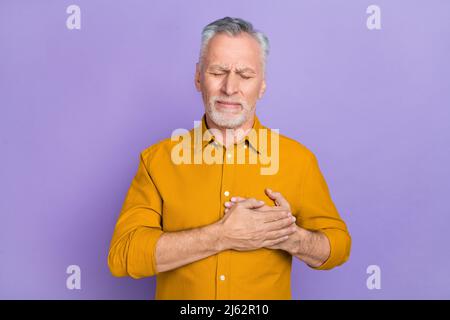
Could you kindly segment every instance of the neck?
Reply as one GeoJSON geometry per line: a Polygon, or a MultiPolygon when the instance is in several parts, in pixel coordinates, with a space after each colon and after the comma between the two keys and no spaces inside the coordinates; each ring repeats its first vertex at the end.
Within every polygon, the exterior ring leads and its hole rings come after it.
{"type": "Polygon", "coordinates": [[[254,114],[243,124],[239,127],[231,129],[227,128],[221,127],[216,124],[209,118],[208,114],[206,114],[206,124],[209,129],[214,129],[220,131],[221,135],[217,137],[217,141],[222,144],[226,147],[233,144],[233,143],[237,143],[244,139],[244,138],[251,129],[253,125],[255,118],[254,114]]]}

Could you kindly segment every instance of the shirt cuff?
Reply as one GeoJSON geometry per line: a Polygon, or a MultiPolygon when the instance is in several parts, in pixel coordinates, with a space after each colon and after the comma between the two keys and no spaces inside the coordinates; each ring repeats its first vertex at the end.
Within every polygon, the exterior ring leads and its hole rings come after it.
{"type": "Polygon", "coordinates": [[[140,227],[135,232],[130,249],[128,260],[128,274],[133,278],[137,279],[139,278],[153,276],[157,274],[156,261],[156,244],[163,232],[160,228],[140,227]]]}
{"type": "Polygon", "coordinates": [[[316,230],[323,233],[327,238],[330,244],[330,254],[328,258],[322,265],[315,267],[309,265],[312,269],[319,270],[328,270],[333,268],[342,264],[348,260],[350,254],[351,242],[351,238],[348,232],[338,229],[321,229],[316,230]]]}

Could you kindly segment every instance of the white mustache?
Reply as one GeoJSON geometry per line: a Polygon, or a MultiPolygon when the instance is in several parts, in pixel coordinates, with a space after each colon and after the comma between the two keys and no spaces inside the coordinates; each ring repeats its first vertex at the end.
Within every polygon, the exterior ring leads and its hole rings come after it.
{"type": "Polygon", "coordinates": [[[242,108],[246,109],[246,104],[238,100],[231,100],[227,98],[217,97],[212,97],[212,104],[215,105],[215,103],[219,101],[224,103],[239,104],[242,108]]]}

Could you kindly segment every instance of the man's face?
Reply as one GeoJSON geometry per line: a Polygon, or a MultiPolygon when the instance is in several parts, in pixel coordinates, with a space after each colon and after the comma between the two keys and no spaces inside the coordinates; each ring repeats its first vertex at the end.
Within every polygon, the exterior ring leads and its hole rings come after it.
{"type": "Polygon", "coordinates": [[[197,90],[201,92],[208,118],[219,127],[236,129],[252,120],[255,110],[257,100],[262,97],[265,90],[265,83],[260,44],[253,37],[246,33],[241,33],[240,35],[232,37],[226,34],[216,34],[209,42],[201,62],[197,64],[195,82],[197,90]]]}

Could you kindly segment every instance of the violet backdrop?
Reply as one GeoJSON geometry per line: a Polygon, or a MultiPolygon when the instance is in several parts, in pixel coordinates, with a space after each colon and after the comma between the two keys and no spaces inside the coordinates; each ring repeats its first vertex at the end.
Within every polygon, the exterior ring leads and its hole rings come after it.
{"type": "Polygon", "coordinates": [[[140,151],[172,133],[175,128],[191,128],[204,112],[202,102],[193,82],[202,26],[224,16],[241,17],[250,21],[269,36],[272,48],[267,67],[267,92],[256,108],[262,123],[304,144],[316,154],[334,201],[352,236],[353,244],[350,261],[331,271],[316,271],[295,260],[293,268],[292,285],[293,299],[357,299],[450,298],[449,210],[450,164],[450,1],[393,1],[381,0],[313,1],[236,0],[222,1],[137,1],[76,0],[72,1],[0,1],[0,299],[152,299],[156,279],[113,278],[107,267],[107,253],[114,226],[126,193],[137,168],[140,151]],[[381,30],[368,30],[366,8],[372,3],[381,7],[381,30]],[[66,9],[71,3],[81,7],[81,30],[68,30],[66,9]],[[68,290],[66,268],[73,264],[81,266],[81,290],[68,290]],[[378,265],[381,269],[381,289],[369,290],[366,285],[368,265],[378,265]]]}

